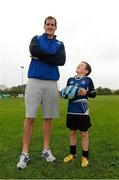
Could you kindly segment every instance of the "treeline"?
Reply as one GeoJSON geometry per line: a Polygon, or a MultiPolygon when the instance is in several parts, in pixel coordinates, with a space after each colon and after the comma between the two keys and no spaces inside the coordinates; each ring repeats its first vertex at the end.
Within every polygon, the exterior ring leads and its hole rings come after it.
{"type": "Polygon", "coordinates": [[[10,94],[11,96],[14,95],[12,96],[16,95],[17,96],[19,94],[24,94],[25,93],[25,89],[26,85],[21,86],[23,85],[21,85],[17,85],[19,86],[14,86],[10,88],[3,90],[0,89],[0,94],[10,94]]]}
{"type": "Polygon", "coordinates": [[[96,87],[96,94],[99,95],[119,95],[119,89],[115,90],[112,91],[111,89],[107,88],[98,87],[97,89],[96,87]]]}
{"type": "MultiPolygon", "coordinates": [[[[17,85],[19,86],[13,86],[12,88],[3,90],[0,90],[0,94],[8,94],[13,95],[24,94],[25,93],[25,89],[26,85],[20,86],[22,85],[17,85]]],[[[115,90],[115,91],[108,88],[106,88],[99,87],[95,89],[97,90],[96,91],[97,95],[119,95],[119,89],[115,90]]]]}

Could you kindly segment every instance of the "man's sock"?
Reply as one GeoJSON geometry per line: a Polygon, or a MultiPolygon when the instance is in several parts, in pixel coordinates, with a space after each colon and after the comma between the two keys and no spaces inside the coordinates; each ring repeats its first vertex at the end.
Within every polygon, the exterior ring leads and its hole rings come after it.
{"type": "Polygon", "coordinates": [[[29,153],[23,152],[22,150],[22,154],[24,154],[24,155],[29,157],[29,153]]]}

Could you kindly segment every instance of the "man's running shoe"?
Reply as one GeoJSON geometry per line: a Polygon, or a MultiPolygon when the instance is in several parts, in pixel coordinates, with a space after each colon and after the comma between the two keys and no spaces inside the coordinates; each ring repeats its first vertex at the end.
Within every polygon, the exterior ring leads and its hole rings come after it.
{"type": "Polygon", "coordinates": [[[83,167],[87,167],[89,164],[89,162],[87,158],[82,156],[81,159],[81,166],[83,167]]]}
{"type": "Polygon", "coordinates": [[[71,161],[74,160],[75,157],[76,156],[71,154],[69,155],[68,156],[64,158],[64,162],[66,163],[71,161]]]}
{"type": "Polygon", "coordinates": [[[46,150],[43,150],[42,153],[41,157],[45,158],[46,160],[47,161],[52,162],[56,161],[56,159],[53,155],[50,149],[46,150]]]}
{"type": "Polygon", "coordinates": [[[19,158],[19,162],[17,164],[17,169],[22,169],[26,168],[28,163],[30,159],[29,160],[29,155],[24,155],[26,154],[22,153],[19,158]]]}

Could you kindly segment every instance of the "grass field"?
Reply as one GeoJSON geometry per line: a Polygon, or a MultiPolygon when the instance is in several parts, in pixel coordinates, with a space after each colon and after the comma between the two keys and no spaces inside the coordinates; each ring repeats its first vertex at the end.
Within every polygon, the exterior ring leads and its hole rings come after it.
{"type": "Polygon", "coordinates": [[[31,161],[29,165],[26,169],[20,171],[16,169],[16,164],[18,157],[21,152],[22,142],[23,125],[24,113],[24,100],[19,98],[4,99],[0,100],[0,179],[119,179],[119,96],[98,96],[94,99],[90,99],[89,103],[90,105],[90,111],[92,122],[92,126],[89,131],[90,135],[90,166],[87,168],[81,168],[80,163],[81,148],[80,144],[81,142],[79,134],[78,137],[77,158],[73,162],[66,164],[63,163],[63,159],[69,152],[69,130],[65,126],[65,121],[67,105],[67,100],[60,100],[60,104],[61,118],[53,121],[53,131],[52,135],[51,148],[56,156],[58,161],[54,163],[49,163],[40,158],[40,154],[42,149],[42,136],[41,129],[42,117],[39,109],[38,115],[36,120],[33,134],[30,149],[30,153],[31,161]]]}

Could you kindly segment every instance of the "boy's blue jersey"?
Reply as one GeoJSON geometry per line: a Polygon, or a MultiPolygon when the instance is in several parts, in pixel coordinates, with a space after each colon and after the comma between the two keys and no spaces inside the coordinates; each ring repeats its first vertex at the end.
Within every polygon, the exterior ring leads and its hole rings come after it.
{"type": "MultiPolygon", "coordinates": [[[[59,72],[58,66],[50,63],[44,62],[46,61],[41,58],[37,58],[33,57],[32,58],[29,68],[28,73],[28,78],[35,78],[45,80],[59,80],[60,75],[59,72]]],[[[47,35],[45,34],[41,35],[43,36],[39,36],[35,37],[37,41],[38,47],[35,47],[34,43],[32,47],[35,48],[33,47],[37,48],[36,51],[39,48],[40,51],[47,55],[46,58],[48,55],[49,54],[52,58],[52,55],[57,55],[58,52],[63,43],[59,41],[54,37],[53,39],[48,39],[47,35]]]]}
{"type": "Polygon", "coordinates": [[[96,96],[96,92],[94,88],[94,85],[92,79],[86,76],[84,76],[80,78],[77,78],[76,76],[74,77],[69,78],[67,82],[67,86],[72,85],[77,85],[79,88],[80,91],[80,88],[83,88],[88,91],[87,92],[86,96],[81,96],[77,95],[74,99],[70,100],[69,99],[68,106],[68,114],[86,115],[89,115],[88,97],[94,98],[96,96]]]}

